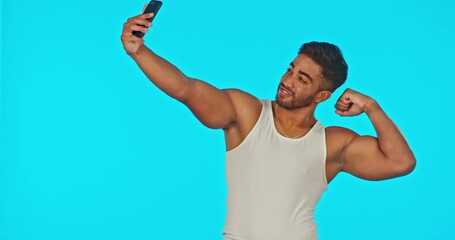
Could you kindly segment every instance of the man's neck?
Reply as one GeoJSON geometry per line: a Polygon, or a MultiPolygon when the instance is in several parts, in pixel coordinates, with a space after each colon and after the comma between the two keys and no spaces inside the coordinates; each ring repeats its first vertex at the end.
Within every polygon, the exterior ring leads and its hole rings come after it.
{"type": "Polygon", "coordinates": [[[285,135],[294,135],[300,133],[306,129],[310,129],[316,122],[315,115],[314,117],[315,106],[310,106],[294,109],[287,109],[280,106],[275,102],[272,102],[272,107],[273,107],[275,123],[280,125],[283,131],[285,131],[285,135]]]}

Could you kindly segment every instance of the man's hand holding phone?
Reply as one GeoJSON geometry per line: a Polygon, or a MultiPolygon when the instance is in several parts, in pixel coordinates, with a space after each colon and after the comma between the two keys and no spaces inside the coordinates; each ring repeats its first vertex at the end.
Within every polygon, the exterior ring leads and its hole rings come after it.
{"type": "Polygon", "coordinates": [[[156,1],[152,0],[149,4],[144,6],[143,12],[144,13],[128,19],[126,23],[124,23],[122,32],[121,39],[123,46],[127,53],[127,54],[132,55],[136,54],[139,49],[144,43],[143,36],[148,32],[148,28],[152,26],[151,22],[156,15],[158,11],[162,4],[160,1],[156,1]]]}

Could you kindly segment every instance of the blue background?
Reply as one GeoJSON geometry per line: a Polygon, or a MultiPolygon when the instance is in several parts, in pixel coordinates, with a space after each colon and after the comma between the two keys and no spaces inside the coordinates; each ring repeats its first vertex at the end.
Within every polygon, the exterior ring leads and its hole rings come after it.
{"type": "MultiPolygon", "coordinates": [[[[155,88],[123,50],[120,40],[122,26],[126,19],[139,13],[146,1],[112,1],[2,0],[1,65],[0,240],[59,239],[220,239],[225,215],[224,141],[222,131],[205,129],[185,107],[155,88]]],[[[330,185],[317,207],[316,217],[320,239],[455,239],[454,178],[455,159],[453,154],[454,82],[455,3],[449,0],[363,1],[267,1],[193,1],[173,0],[165,1],[146,40],[146,44],[190,76],[202,79],[220,88],[240,88],[260,98],[274,98],[278,81],[302,43],[313,40],[334,42],[342,49],[350,68],[347,82],[331,99],[319,106],[317,116],[326,126],[337,125],[348,127],[362,134],[375,134],[367,117],[342,118],[334,114],[333,104],[347,86],[375,98],[405,134],[418,160],[417,169],[409,176],[381,182],[369,182],[341,173],[330,185]]]]}

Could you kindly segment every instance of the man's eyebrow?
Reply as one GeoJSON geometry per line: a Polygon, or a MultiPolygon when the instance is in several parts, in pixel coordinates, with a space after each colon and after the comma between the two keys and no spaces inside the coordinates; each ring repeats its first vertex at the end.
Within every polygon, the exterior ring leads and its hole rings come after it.
{"type": "MultiPolygon", "coordinates": [[[[313,82],[313,78],[307,73],[300,70],[299,69],[298,73],[305,76],[312,82],[313,82]]],[[[293,62],[291,62],[290,65],[293,69],[295,66],[293,62]]]]}

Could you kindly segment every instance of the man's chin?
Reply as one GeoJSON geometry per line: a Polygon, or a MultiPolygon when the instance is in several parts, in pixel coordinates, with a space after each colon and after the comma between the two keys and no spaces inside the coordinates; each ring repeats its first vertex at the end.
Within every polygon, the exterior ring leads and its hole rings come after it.
{"type": "Polygon", "coordinates": [[[293,109],[293,105],[292,101],[286,101],[286,99],[284,99],[278,96],[276,96],[275,100],[277,104],[281,107],[288,109],[293,109]]]}
{"type": "Polygon", "coordinates": [[[280,96],[278,93],[275,98],[275,101],[285,104],[286,103],[290,103],[292,101],[292,97],[290,96],[285,96],[287,97],[280,96]]]}

